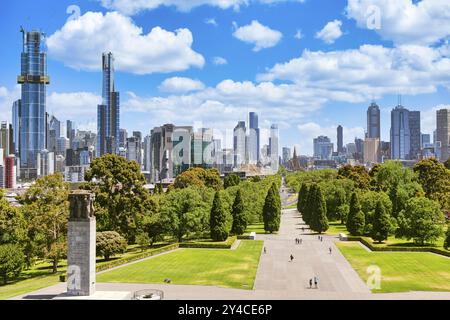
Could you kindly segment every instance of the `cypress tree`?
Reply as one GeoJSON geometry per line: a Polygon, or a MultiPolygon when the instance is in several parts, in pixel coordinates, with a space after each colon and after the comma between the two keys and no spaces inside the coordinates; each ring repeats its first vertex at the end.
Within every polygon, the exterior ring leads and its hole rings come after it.
{"type": "Polygon", "coordinates": [[[279,230],[280,223],[281,209],[281,203],[279,193],[274,182],[268,191],[263,209],[263,213],[264,227],[265,231],[272,233],[279,230]]]}
{"type": "Polygon", "coordinates": [[[302,184],[298,197],[297,209],[302,215],[305,208],[307,202],[308,192],[308,185],[304,183],[305,184],[302,184]]]}
{"type": "Polygon", "coordinates": [[[320,187],[316,186],[314,195],[315,201],[315,205],[312,211],[310,219],[312,224],[310,226],[312,230],[320,233],[320,234],[328,230],[329,227],[328,222],[327,215],[326,202],[320,187]]]}
{"type": "Polygon", "coordinates": [[[450,246],[450,226],[449,226],[447,231],[446,233],[446,237],[444,243],[444,248],[447,250],[449,250],[450,246]]]}
{"type": "Polygon", "coordinates": [[[391,223],[390,218],[381,200],[379,200],[376,206],[373,220],[373,226],[371,234],[372,239],[376,241],[381,242],[380,243],[388,238],[391,227],[391,223]]]}
{"type": "Polygon", "coordinates": [[[244,204],[242,198],[241,190],[239,189],[236,194],[236,195],[232,208],[232,212],[233,220],[231,232],[232,233],[236,235],[242,235],[245,231],[247,227],[247,219],[245,215],[244,208],[244,204]]]}
{"type": "Polygon", "coordinates": [[[354,192],[351,197],[349,214],[347,220],[347,229],[351,235],[356,235],[354,236],[362,235],[364,231],[365,223],[365,218],[364,214],[361,209],[357,194],[354,192]]]}
{"type": "Polygon", "coordinates": [[[210,229],[211,239],[214,241],[225,241],[228,237],[228,231],[226,228],[226,214],[222,204],[220,196],[219,191],[216,191],[214,199],[213,204],[210,215],[210,229]]]}
{"type": "Polygon", "coordinates": [[[318,188],[317,184],[312,184],[309,188],[308,194],[307,195],[306,200],[302,214],[303,219],[304,221],[307,225],[311,225],[311,218],[316,205],[316,196],[317,188],[318,188]]]}

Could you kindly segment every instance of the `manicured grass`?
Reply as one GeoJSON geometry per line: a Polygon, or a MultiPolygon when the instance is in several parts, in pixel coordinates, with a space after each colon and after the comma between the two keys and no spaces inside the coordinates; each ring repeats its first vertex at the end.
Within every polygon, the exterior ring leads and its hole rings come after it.
{"type": "Polygon", "coordinates": [[[450,259],[445,257],[430,253],[412,252],[369,252],[363,248],[358,242],[339,242],[337,245],[343,254],[364,281],[371,275],[367,273],[367,268],[373,265],[378,266],[381,270],[381,290],[373,290],[374,293],[393,292],[424,291],[450,291],[450,259]]]}
{"type": "MultiPolygon", "coordinates": [[[[58,266],[58,271],[56,274],[52,274],[51,263],[44,261],[38,261],[31,269],[23,271],[18,279],[11,281],[9,281],[7,285],[0,284],[0,300],[4,300],[23,294],[34,291],[57,284],[59,281],[59,275],[66,273],[67,264],[67,260],[61,260],[58,266]]],[[[97,257],[97,267],[120,258],[130,258],[143,252],[137,245],[133,246],[129,246],[126,253],[114,257],[109,261],[104,261],[101,257],[97,257]]],[[[158,243],[151,248],[144,250],[147,251],[153,250],[163,245],[162,243],[158,243]]]]}
{"type": "Polygon", "coordinates": [[[245,234],[251,234],[249,233],[254,232],[257,234],[264,234],[266,233],[264,229],[264,223],[260,222],[262,223],[256,223],[248,225],[247,228],[245,232],[245,234]]]}
{"type": "Polygon", "coordinates": [[[326,233],[326,234],[331,235],[337,235],[341,233],[344,233],[348,235],[348,232],[345,225],[343,225],[339,222],[330,222],[329,224],[329,228],[326,233]]]}
{"type": "Polygon", "coordinates": [[[145,283],[164,283],[165,278],[171,279],[172,284],[199,285],[211,285],[225,287],[244,289],[252,289],[256,274],[263,242],[261,241],[251,241],[241,240],[240,246],[235,250],[213,249],[180,249],[174,252],[107,272],[97,276],[97,282],[104,282],[145,283]]]}

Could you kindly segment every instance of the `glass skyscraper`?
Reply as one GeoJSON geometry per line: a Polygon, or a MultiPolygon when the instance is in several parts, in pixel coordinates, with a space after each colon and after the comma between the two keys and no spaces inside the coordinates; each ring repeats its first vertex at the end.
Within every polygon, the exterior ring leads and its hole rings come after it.
{"type": "Polygon", "coordinates": [[[102,98],[102,104],[98,106],[97,118],[98,124],[98,130],[97,153],[100,156],[109,153],[113,154],[117,153],[118,148],[120,144],[120,97],[119,93],[115,91],[114,70],[114,55],[110,52],[108,53],[103,53],[102,60],[103,77],[102,98]]]}
{"type": "Polygon", "coordinates": [[[46,54],[44,51],[43,34],[37,31],[25,32],[22,28],[23,38],[23,50],[21,56],[21,73],[18,77],[18,83],[22,85],[21,96],[20,119],[20,127],[19,132],[20,138],[19,150],[21,173],[21,177],[25,179],[32,179],[37,177],[37,154],[45,148],[46,142],[46,87],[49,83],[49,78],[47,72],[46,54]]]}
{"type": "Polygon", "coordinates": [[[380,119],[380,111],[379,107],[376,103],[372,103],[369,107],[367,111],[367,138],[380,138],[381,136],[380,119]]]}
{"type": "Polygon", "coordinates": [[[409,110],[400,105],[392,110],[391,115],[391,158],[395,160],[409,160],[410,154],[410,143],[409,110]]]}
{"type": "Polygon", "coordinates": [[[18,156],[19,152],[19,144],[20,138],[19,139],[20,130],[19,132],[20,124],[20,120],[21,104],[21,100],[19,99],[14,102],[12,108],[12,120],[13,134],[13,138],[14,154],[18,156]]]}
{"type": "Polygon", "coordinates": [[[249,136],[247,150],[248,148],[248,153],[249,163],[253,164],[257,164],[260,160],[260,131],[258,121],[258,114],[254,112],[249,112],[249,136]]]}

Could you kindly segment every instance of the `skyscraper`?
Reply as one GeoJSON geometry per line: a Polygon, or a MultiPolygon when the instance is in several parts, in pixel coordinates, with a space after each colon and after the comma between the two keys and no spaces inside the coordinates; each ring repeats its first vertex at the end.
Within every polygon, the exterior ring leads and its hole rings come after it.
{"type": "Polygon", "coordinates": [[[103,53],[102,60],[103,77],[102,96],[102,104],[98,105],[97,116],[98,139],[97,146],[97,151],[98,157],[108,153],[115,154],[120,144],[120,97],[119,93],[115,91],[114,70],[114,59],[113,55],[110,51],[109,53],[103,53]]]}
{"type": "Polygon", "coordinates": [[[410,135],[409,118],[409,110],[400,105],[392,109],[391,116],[391,127],[390,132],[391,140],[390,138],[391,146],[391,159],[396,160],[408,160],[410,156],[411,144],[410,135]]]}
{"type": "Polygon", "coordinates": [[[436,141],[440,141],[440,155],[439,159],[442,161],[446,161],[450,156],[450,109],[442,109],[437,111],[437,120],[436,141]]]}
{"type": "Polygon", "coordinates": [[[421,128],[420,111],[410,111],[409,114],[410,141],[410,146],[409,159],[411,160],[415,160],[419,158],[420,157],[421,149],[421,128]]]}
{"type": "Polygon", "coordinates": [[[344,152],[343,143],[343,128],[340,124],[337,128],[337,150],[338,154],[342,154],[344,152]]]}
{"type": "Polygon", "coordinates": [[[277,172],[278,172],[279,168],[279,132],[278,125],[276,124],[272,124],[270,129],[269,146],[269,147],[271,166],[272,171],[277,172]]]}
{"type": "Polygon", "coordinates": [[[45,149],[46,139],[46,87],[49,83],[49,78],[47,72],[47,68],[46,55],[42,41],[43,37],[42,33],[37,31],[27,32],[22,29],[23,37],[23,50],[21,56],[21,73],[18,77],[18,82],[22,87],[21,93],[20,138],[19,154],[20,158],[21,176],[26,179],[37,178],[37,155],[41,150],[45,149]]]}
{"type": "Polygon", "coordinates": [[[246,163],[245,159],[246,151],[246,128],[245,121],[239,121],[237,125],[234,129],[234,138],[233,142],[234,158],[234,167],[237,168],[246,163]]]}
{"type": "Polygon", "coordinates": [[[376,138],[380,139],[380,134],[381,130],[380,123],[380,111],[379,106],[375,103],[373,102],[369,107],[367,111],[367,138],[376,138]]]}
{"type": "Polygon", "coordinates": [[[249,112],[249,134],[247,150],[248,152],[248,159],[250,164],[257,164],[260,160],[260,131],[258,121],[258,114],[254,112],[249,112]]]}
{"type": "Polygon", "coordinates": [[[13,142],[14,154],[18,155],[20,153],[19,152],[20,130],[19,132],[20,125],[21,105],[21,100],[19,99],[13,103],[12,110],[12,117],[13,137],[13,142]]]}

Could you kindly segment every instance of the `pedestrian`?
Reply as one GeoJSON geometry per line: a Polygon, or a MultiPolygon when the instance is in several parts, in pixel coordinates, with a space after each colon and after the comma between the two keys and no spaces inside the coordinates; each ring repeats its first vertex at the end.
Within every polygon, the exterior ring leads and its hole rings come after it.
{"type": "Polygon", "coordinates": [[[290,258],[291,263],[294,259],[294,257],[291,253],[290,258]]]}
{"type": "Polygon", "coordinates": [[[311,289],[312,288],[312,284],[313,280],[311,278],[309,281],[309,288],[311,289]]]}
{"type": "Polygon", "coordinates": [[[318,281],[316,277],[314,277],[314,283],[316,290],[318,287],[318,281]]]}
{"type": "Polygon", "coordinates": [[[302,231],[304,234],[304,227],[302,227],[302,231]]]}
{"type": "Polygon", "coordinates": [[[331,256],[332,253],[332,249],[333,248],[329,247],[329,252],[331,256]]]}
{"type": "Polygon", "coordinates": [[[264,254],[266,254],[266,247],[264,247],[264,254]]]}

